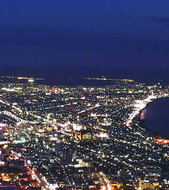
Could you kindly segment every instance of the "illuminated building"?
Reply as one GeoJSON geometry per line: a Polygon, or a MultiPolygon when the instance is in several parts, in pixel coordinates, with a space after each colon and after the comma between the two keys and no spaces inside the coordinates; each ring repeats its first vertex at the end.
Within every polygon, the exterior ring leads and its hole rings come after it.
{"type": "Polygon", "coordinates": [[[4,155],[0,149],[0,166],[4,166],[5,165],[4,156],[4,155]]]}

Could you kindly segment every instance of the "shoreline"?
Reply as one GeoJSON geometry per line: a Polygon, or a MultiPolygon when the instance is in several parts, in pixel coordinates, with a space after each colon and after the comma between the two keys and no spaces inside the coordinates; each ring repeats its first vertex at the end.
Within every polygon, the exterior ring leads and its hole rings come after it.
{"type": "Polygon", "coordinates": [[[134,105],[133,103],[133,110],[131,114],[125,123],[125,126],[129,128],[130,129],[132,129],[132,125],[136,122],[133,123],[134,120],[139,121],[141,125],[140,127],[141,127],[147,131],[148,132],[153,133],[151,134],[155,137],[159,136],[164,138],[169,139],[169,137],[164,137],[166,136],[162,135],[147,127],[145,124],[146,119],[141,120],[140,117],[141,114],[143,110],[146,110],[151,104],[152,103],[169,98],[169,94],[164,94],[162,95],[157,96],[151,95],[150,95],[146,98],[142,100],[136,100],[134,105]]]}
{"type": "Polygon", "coordinates": [[[158,137],[169,139],[169,137],[166,137],[166,136],[154,131],[155,130],[150,129],[146,124],[146,114],[145,112],[145,117],[144,119],[140,119],[140,116],[143,110],[144,110],[146,111],[148,107],[153,106],[151,105],[157,102],[163,101],[167,99],[169,99],[169,96],[165,97],[160,97],[155,99],[151,102],[148,102],[146,106],[146,107],[141,110],[140,111],[138,116],[138,120],[140,123],[141,127],[145,129],[147,131],[152,132],[153,136],[157,137],[160,136],[158,137]]]}

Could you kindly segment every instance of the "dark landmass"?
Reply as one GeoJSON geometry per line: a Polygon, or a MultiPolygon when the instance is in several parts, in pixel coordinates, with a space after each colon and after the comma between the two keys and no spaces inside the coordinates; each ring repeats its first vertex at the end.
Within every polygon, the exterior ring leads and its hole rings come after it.
{"type": "MultiPolygon", "coordinates": [[[[70,73],[81,74],[86,74],[86,72],[91,75],[96,74],[107,74],[112,76],[112,74],[118,77],[132,77],[138,75],[138,77],[144,78],[143,71],[147,75],[151,75],[150,79],[156,77],[156,73],[153,68],[156,66],[163,68],[168,67],[169,53],[168,55],[169,43],[169,39],[159,39],[151,37],[144,37],[126,34],[121,34],[110,32],[101,32],[78,30],[65,30],[67,29],[60,30],[52,28],[38,27],[40,28],[6,28],[0,27],[0,65],[7,65],[39,67],[46,67],[57,68],[57,75],[64,72],[59,70],[61,68],[65,69],[66,74],[70,75],[70,73]],[[70,69],[66,66],[70,66],[82,69],[70,69]],[[130,67],[133,68],[137,66],[138,69],[131,70],[130,67]],[[114,69],[120,67],[121,69],[114,69]],[[129,69],[122,69],[125,67],[129,69]],[[144,69],[149,68],[148,71],[144,69]]],[[[48,76],[48,68],[42,72],[48,76]]],[[[162,69],[159,74],[163,76],[165,69],[162,69]]],[[[32,71],[30,71],[31,75],[32,71]]]]}
{"type": "Polygon", "coordinates": [[[108,78],[113,78],[118,79],[125,78],[132,79],[139,82],[144,82],[147,84],[153,84],[159,82],[160,82],[164,85],[165,85],[169,84],[169,69],[149,68],[118,68],[99,66],[101,67],[55,67],[47,67],[49,68],[41,67],[20,67],[4,66],[0,66],[0,75],[3,76],[19,76],[38,77],[42,77],[45,79],[42,82],[49,84],[72,85],[93,85],[97,84],[104,85],[108,85],[112,83],[112,81],[94,81],[90,80],[90,81],[83,78],[84,77],[100,77],[104,76],[108,78]]]}

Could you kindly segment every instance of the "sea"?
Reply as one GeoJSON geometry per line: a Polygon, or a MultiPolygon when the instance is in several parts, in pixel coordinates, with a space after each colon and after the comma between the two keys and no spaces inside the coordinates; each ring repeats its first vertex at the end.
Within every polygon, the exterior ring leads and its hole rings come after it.
{"type": "Polygon", "coordinates": [[[147,109],[146,107],[145,118],[145,124],[144,122],[145,127],[157,134],[161,135],[163,137],[169,138],[169,98],[162,98],[160,99],[154,100],[152,103],[148,104],[147,109]]]}

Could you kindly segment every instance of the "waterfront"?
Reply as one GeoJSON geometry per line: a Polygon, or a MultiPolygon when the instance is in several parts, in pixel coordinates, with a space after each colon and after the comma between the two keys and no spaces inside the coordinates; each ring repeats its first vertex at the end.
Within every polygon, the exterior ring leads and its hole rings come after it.
{"type": "MultiPolygon", "coordinates": [[[[110,79],[105,77],[97,78],[93,77],[84,79],[91,81],[112,81],[114,85],[102,86],[76,86],[72,87],[64,86],[60,86],[40,85],[36,83],[37,78],[24,77],[27,81],[23,83],[0,83],[0,131],[1,139],[0,143],[2,162],[1,168],[11,183],[20,189],[30,188],[39,189],[49,189],[53,190],[60,189],[103,189],[107,190],[122,189],[142,189],[146,188],[157,189],[168,187],[169,176],[166,172],[169,168],[168,159],[169,146],[164,139],[164,145],[160,139],[154,140],[153,135],[149,134],[141,125],[137,118],[139,114],[151,102],[159,101],[155,99],[169,96],[169,88],[162,89],[161,84],[151,86],[137,82],[131,79],[110,79]],[[21,166],[13,162],[22,163],[21,171],[16,176],[19,180],[18,184],[14,179],[14,174],[5,171],[7,166],[9,171],[21,166]],[[26,182],[32,182],[27,185],[26,182]]],[[[4,185],[6,180],[1,174],[0,179],[2,179],[4,185]]],[[[23,77],[13,77],[21,80],[23,77]]]]}
{"type": "Polygon", "coordinates": [[[165,138],[169,138],[169,111],[168,113],[169,105],[169,98],[164,98],[156,100],[148,105],[146,109],[145,120],[145,127],[158,134],[167,137],[165,138]]]}

